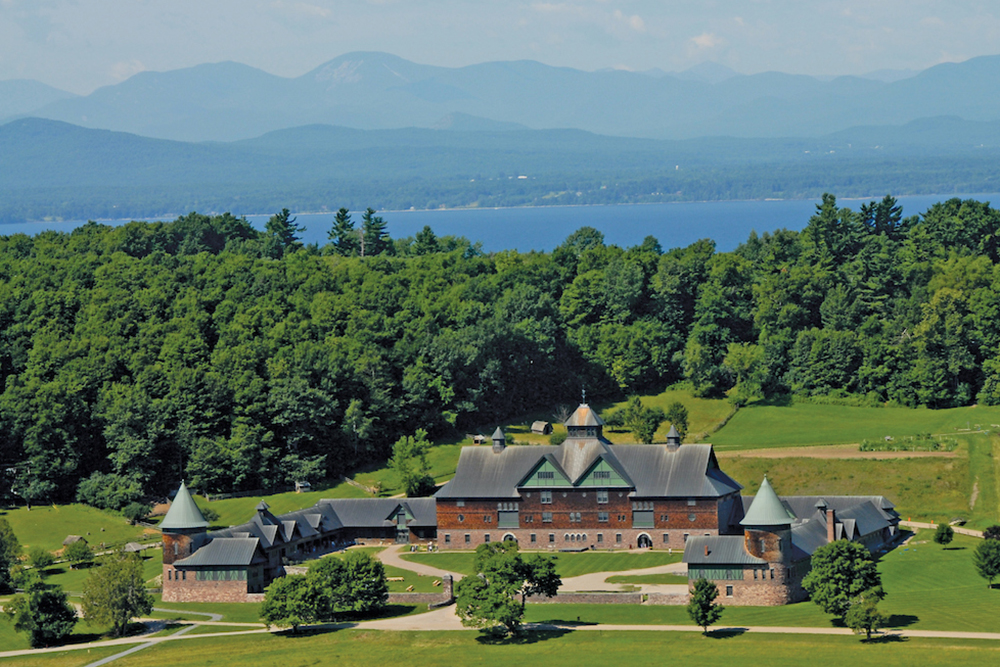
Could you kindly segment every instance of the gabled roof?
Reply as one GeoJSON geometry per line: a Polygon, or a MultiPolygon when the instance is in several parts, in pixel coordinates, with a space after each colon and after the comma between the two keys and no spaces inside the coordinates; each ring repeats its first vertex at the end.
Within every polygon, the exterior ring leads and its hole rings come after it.
{"type": "Polygon", "coordinates": [[[258,538],[246,538],[224,537],[213,539],[207,544],[199,548],[191,556],[173,563],[177,567],[224,566],[246,566],[266,560],[259,547],[258,538]]]}
{"type": "Polygon", "coordinates": [[[711,445],[705,444],[682,445],[673,451],[666,445],[616,445],[611,449],[633,481],[636,497],[694,497],[715,498],[739,491],[743,487],[719,469],[711,445]]]}
{"type": "Polygon", "coordinates": [[[564,424],[568,427],[601,426],[606,425],[603,420],[587,403],[581,403],[571,416],[564,424]]]}
{"type": "Polygon", "coordinates": [[[690,536],[685,545],[683,561],[689,565],[748,565],[767,564],[765,560],[754,556],[747,552],[744,545],[744,536],[690,536]]]}
{"type": "Polygon", "coordinates": [[[796,517],[788,510],[784,506],[765,476],[758,492],[740,524],[744,526],[775,526],[790,525],[796,517]]]}
{"type": "Polygon", "coordinates": [[[175,530],[181,530],[205,528],[209,525],[195,503],[183,480],[166,515],[160,524],[160,529],[175,530]]]}
{"type": "Polygon", "coordinates": [[[414,518],[407,525],[417,527],[432,527],[437,525],[436,504],[434,498],[408,498],[403,500],[388,498],[378,498],[376,499],[324,499],[318,502],[317,507],[326,507],[332,509],[342,527],[385,527],[393,525],[391,518],[401,506],[414,518]]]}

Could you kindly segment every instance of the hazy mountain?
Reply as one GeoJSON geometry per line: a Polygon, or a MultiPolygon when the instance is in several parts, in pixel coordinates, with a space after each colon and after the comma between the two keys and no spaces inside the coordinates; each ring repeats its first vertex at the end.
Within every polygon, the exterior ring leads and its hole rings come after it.
{"type": "Polygon", "coordinates": [[[920,72],[917,70],[905,69],[883,69],[870,72],[860,75],[863,78],[889,83],[913,77],[920,72]]]}
{"type": "Polygon", "coordinates": [[[119,84],[102,88],[87,97],[55,101],[34,114],[89,127],[121,130],[159,138],[226,141],[248,138],[278,129],[315,124],[328,124],[365,129],[442,126],[442,118],[463,124],[473,117],[534,128],[574,128],[607,135],[676,139],[718,135],[747,137],[820,136],[858,125],[902,124],[923,117],[950,115],[982,121],[1000,118],[1000,57],[995,56],[939,65],[906,79],[888,82],[859,77],[838,77],[826,82],[813,77],[772,72],[741,76],[715,63],[704,63],[684,73],[658,76],[626,71],[587,72],[528,61],[494,62],[455,68],[425,66],[383,53],[348,53],[297,78],[277,77],[244,65],[221,63],[162,73],[142,72],[119,84]]]}
{"type": "Polygon", "coordinates": [[[55,101],[77,97],[73,94],[33,80],[5,80],[0,82],[0,119],[29,113],[55,101]]]}

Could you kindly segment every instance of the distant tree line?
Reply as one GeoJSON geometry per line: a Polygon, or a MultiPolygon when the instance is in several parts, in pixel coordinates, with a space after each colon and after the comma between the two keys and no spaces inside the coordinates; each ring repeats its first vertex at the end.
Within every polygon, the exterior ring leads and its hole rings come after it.
{"type": "Polygon", "coordinates": [[[184,476],[196,488],[214,492],[249,490],[339,474],[392,456],[392,443],[423,428],[431,438],[569,400],[584,386],[596,397],[622,397],[685,380],[702,396],[727,396],[740,403],[791,394],[863,404],[944,407],[1000,401],[1000,213],[985,203],[953,199],[907,219],[890,196],[851,212],[827,194],[803,231],[753,235],[734,252],[718,253],[710,240],[664,251],[653,236],[628,249],[606,244],[600,231],[582,227],[551,253],[506,251],[488,255],[464,238],[437,237],[429,227],[409,239],[390,239],[377,212],[368,209],[356,224],[348,210],[337,212],[325,247],[301,244],[294,218],[284,209],[259,232],[240,217],[190,214],[169,223],[130,223],[116,228],[88,222],[71,233],[0,236],[0,457],[14,477],[3,485],[25,499],[44,501],[82,500],[115,510],[170,489],[184,476]]]}

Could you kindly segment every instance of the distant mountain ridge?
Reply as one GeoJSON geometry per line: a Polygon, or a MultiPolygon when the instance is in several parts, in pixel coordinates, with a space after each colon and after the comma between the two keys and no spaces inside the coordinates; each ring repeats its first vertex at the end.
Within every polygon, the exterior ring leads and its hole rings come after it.
{"type": "Polygon", "coordinates": [[[28,114],[83,126],[184,141],[229,141],[252,138],[271,131],[316,124],[371,129],[454,127],[521,126],[534,129],[572,128],[605,135],[668,139],[722,136],[752,138],[819,137],[860,125],[901,125],[920,118],[949,115],[980,123],[1000,119],[1000,56],[985,56],[959,63],[945,63],[905,78],[905,72],[882,72],[860,77],[844,76],[825,81],[813,77],[772,72],[743,76],[714,63],[705,63],[682,73],[607,71],[589,72],[528,61],[490,62],[456,68],[422,65],[385,53],[359,52],[342,55],[297,78],[278,77],[242,64],[226,62],[164,72],[144,72],[83,97],[55,97],[30,110],[26,102],[0,107],[0,117],[28,114]]]}

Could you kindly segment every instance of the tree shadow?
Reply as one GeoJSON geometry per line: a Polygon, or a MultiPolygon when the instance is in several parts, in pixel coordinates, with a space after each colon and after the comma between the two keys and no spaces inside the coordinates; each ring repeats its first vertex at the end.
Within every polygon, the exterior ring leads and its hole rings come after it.
{"type": "Polygon", "coordinates": [[[528,645],[559,638],[569,634],[573,630],[562,628],[553,628],[535,629],[527,628],[514,635],[501,635],[485,629],[476,639],[477,643],[484,645],[499,646],[528,645]]]}
{"type": "Polygon", "coordinates": [[[793,403],[793,399],[792,394],[788,393],[789,394],[780,394],[766,399],[755,401],[752,405],[759,406],[790,407],[793,403]]]}
{"type": "Polygon", "coordinates": [[[890,614],[886,620],[885,626],[890,628],[907,627],[919,621],[919,617],[914,615],[906,614],[890,614]]]}
{"type": "Polygon", "coordinates": [[[964,546],[959,546],[955,547],[947,546],[948,547],[943,547],[943,550],[948,551],[952,551],[965,550],[968,548],[964,546]]]}
{"type": "Polygon", "coordinates": [[[862,639],[861,642],[867,644],[878,644],[899,643],[903,643],[909,641],[909,638],[898,634],[885,634],[876,636],[869,639],[862,639]]]}
{"type": "Polygon", "coordinates": [[[712,630],[705,634],[706,637],[714,639],[729,639],[740,636],[748,631],[748,628],[742,627],[729,627],[727,628],[720,628],[712,630]]]}
{"type": "Polygon", "coordinates": [[[303,639],[325,635],[353,628],[354,624],[348,623],[343,624],[334,624],[311,626],[300,626],[297,630],[287,629],[272,633],[276,636],[291,639],[303,639]]]}
{"type": "Polygon", "coordinates": [[[578,616],[576,620],[556,619],[547,619],[533,622],[531,625],[537,627],[551,627],[555,630],[555,626],[568,626],[572,627],[587,626],[594,626],[599,624],[597,622],[581,621],[578,616]]]}

